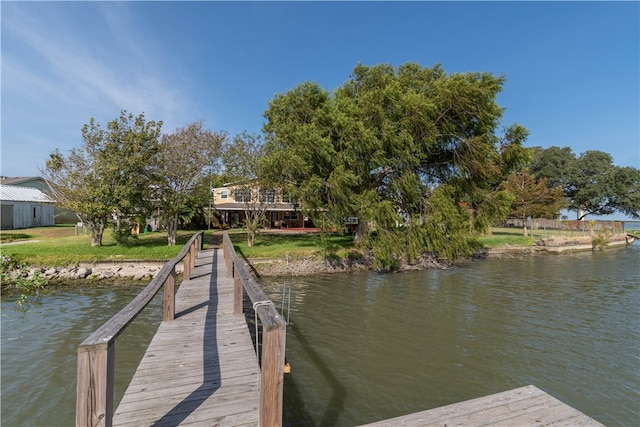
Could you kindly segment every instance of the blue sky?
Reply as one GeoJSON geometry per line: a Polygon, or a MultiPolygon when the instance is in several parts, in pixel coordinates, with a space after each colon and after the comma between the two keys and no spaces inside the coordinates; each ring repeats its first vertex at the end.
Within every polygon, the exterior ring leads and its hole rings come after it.
{"type": "Polygon", "coordinates": [[[148,120],[163,120],[165,133],[200,119],[212,130],[261,132],[264,111],[273,97],[305,81],[314,81],[331,91],[345,82],[358,62],[368,65],[416,62],[425,67],[440,63],[447,72],[484,71],[505,75],[506,82],[497,102],[506,109],[503,126],[517,122],[530,130],[527,146],[569,146],[578,154],[590,149],[609,152],[617,165],[640,167],[640,2],[152,2],[0,2],[1,23],[1,174],[5,176],[35,176],[56,147],[63,152],[82,144],[80,129],[92,117],[104,125],[125,109],[137,115],[143,111],[148,120]]]}

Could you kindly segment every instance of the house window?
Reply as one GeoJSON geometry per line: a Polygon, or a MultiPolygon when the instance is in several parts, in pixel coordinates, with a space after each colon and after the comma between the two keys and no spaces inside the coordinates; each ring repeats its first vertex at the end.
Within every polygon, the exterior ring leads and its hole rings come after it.
{"type": "Polygon", "coordinates": [[[282,199],[282,203],[291,204],[295,204],[297,203],[297,199],[294,198],[289,194],[283,191],[281,199],[282,199]]]}
{"type": "Polygon", "coordinates": [[[284,215],[284,219],[287,220],[297,220],[298,218],[298,212],[285,212],[284,215]]]}
{"type": "Polygon", "coordinates": [[[220,198],[223,199],[227,199],[228,197],[228,190],[221,190],[220,193],[220,198]]]}
{"type": "Polygon", "coordinates": [[[240,188],[235,190],[234,191],[234,196],[235,202],[251,202],[251,189],[247,188],[240,188]]]}
{"type": "Polygon", "coordinates": [[[275,190],[271,189],[261,189],[260,188],[259,193],[260,202],[267,203],[274,203],[275,201],[275,190]]]}

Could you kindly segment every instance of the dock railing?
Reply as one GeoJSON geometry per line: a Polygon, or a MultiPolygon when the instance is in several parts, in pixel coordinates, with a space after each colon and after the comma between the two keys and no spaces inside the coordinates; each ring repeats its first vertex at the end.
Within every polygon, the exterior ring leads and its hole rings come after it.
{"type": "MultiPolygon", "coordinates": [[[[249,298],[262,326],[262,350],[260,368],[261,372],[259,417],[261,426],[282,426],[283,391],[285,356],[285,344],[286,322],[252,277],[244,263],[237,255],[226,230],[223,234],[224,255],[228,276],[234,278],[234,315],[239,315],[243,313],[243,288],[249,298]]],[[[256,334],[258,334],[258,325],[256,324],[256,334]]]]}
{"type": "Polygon", "coordinates": [[[77,374],[76,427],[97,426],[111,427],[114,413],[115,340],[149,303],[164,285],[164,303],[163,320],[173,320],[175,316],[175,291],[176,265],[182,262],[184,279],[189,281],[197,253],[202,247],[204,231],[200,231],[190,238],[178,255],[164,265],[160,271],[154,278],[132,301],[95,331],[80,344],[78,349],[77,374]]]}

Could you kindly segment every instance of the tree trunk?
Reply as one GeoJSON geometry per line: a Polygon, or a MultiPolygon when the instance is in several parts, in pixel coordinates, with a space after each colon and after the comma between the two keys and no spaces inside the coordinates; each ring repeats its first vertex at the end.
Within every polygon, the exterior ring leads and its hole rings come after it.
{"type": "Polygon", "coordinates": [[[104,225],[100,224],[91,223],[87,223],[89,227],[91,236],[91,247],[97,247],[102,246],[102,240],[104,229],[104,225]]]}
{"type": "Polygon", "coordinates": [[[354,242],[357,245],[361,243],[364,239],[366,231],[366,228],[359,219],[358,224],[355,231],[354,242]]]}
{"type": "Polygon", "coordinates": [[[527,238],[528,236],[528,232],[526,220],[525,218],[523,221],[523,237],[527,238]]]}
{"type": "Polygon", "coordinates": [[[177,222],[178,222],[177,218],[172,218],[167,220],[168,245],[169,246],[174,246],[176,245],[177,235],[177,222]]]}
{"type": "Polygon", "coordinates": [[[248,231],[247,236],[247,243],[248,247],[253,247],[255,242],[255,238],[256,232],[254,231],[248,231]]]}

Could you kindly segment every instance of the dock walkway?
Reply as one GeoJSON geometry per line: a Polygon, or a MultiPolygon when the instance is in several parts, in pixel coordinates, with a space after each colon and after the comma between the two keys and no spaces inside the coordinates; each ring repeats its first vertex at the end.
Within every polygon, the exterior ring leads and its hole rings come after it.
{"type": "Polygon", "coordinates": [[[199,251],[190,280],[183,281],[176,294],[176,315],[174,320],[162,321],[114,414],[113,426],[150,426],[161,427],[190,425],[229,426],[257,426],[259,421],[259,365],[244,315],[233,315],[233,298],[234,278],[226,278],[226,269],[221,248],[199,251]]]}

